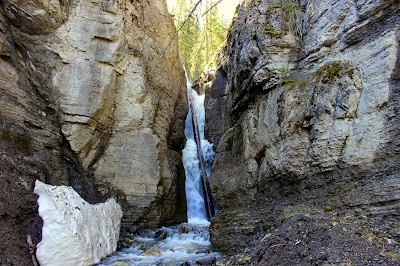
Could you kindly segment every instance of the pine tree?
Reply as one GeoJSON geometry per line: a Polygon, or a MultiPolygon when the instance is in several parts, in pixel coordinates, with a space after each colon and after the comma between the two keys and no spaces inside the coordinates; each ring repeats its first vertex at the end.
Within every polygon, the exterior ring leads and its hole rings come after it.
{"type": "MultiPolygon", "coordinates": [[[[182,24],[185,23],[181,30],[178,33],[178,41],[181,59],[187,70],[189,79],[192,81],[198,78],[207,64],[208,64],[207,59],[211,61],[219,46],[225,41],[226,33],[228,28],[226,22],[220,17],[219,17],[217,8],[214,8],[203,17],[201,17],[201,12],[195,12],[192,16],[188,18],[189,15],[197,2],[197,0],[177,0],[177,5],[173,13],[175,17],[178,30],[182,24]],[[206,15],[208,19],[204,19],[206,15]]],[[[213,2],[208,3],[212,6],[213,2]]]]}

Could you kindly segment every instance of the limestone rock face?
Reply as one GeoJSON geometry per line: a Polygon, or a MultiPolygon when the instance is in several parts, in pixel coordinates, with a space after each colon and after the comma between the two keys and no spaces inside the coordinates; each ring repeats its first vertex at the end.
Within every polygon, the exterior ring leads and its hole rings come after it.
{"type": "MultiPolygon", "coordinates": [[[[98,184],[120,189],[128,205],[134,206],[137,210],[125,212],[124,223],[131,223],[140,216],[149,205],[163,195],[163,189],[168,190],[174,182],[168,160],[167,140],[175,115],[179,116],[177,105],[181,103],[180,109],[184,110],[184,88],[181,68],[175,43],[165,51],[175,31],[164,1],[156,1],[151,6],[141,3],[96,1],[89,3],[79,2],[70,9],[74,15],[53,33],[59,41],[51,44],[51,50],[59,55],[63,64],[54,74],[53,79],[55,94],[59,95],[62,125],[61,130],[68,140],[73,151],[79,156],[84,168],[93,171],[98,184]],[[160,26],[158,21],[165,21],[160,26]],[[157,25],[157,32],[153,29],[157,25]]],[[[163,217],[152,217],[151,225],[157,225],[163,217]]],[[[170,212],[167,219],[173,220],[174,212],[170,212]]],[[[103,189],[104,195],[109,194],[103,189]]]]}
{"type": "Polygon", "coordinates": [[[4,218],[0,219],[1,227],[10,243],[0,244],[0,257],[7,258],[16,265],[27,265],[30,259],[25,250],[26,235],[30,234],[37,243],[40,239],[41,220],[37,216],[37,205],[33,190],[35,179],[54,185],[71,185],[87,202],[96,203],[114,195],[123,208],[123,226],[138,223],[149,226],[175,223],[185,220],[186,208],[177,199],[186,201],[180,192],[184,179],[179,151],[183,138],[184,121],[187,109],[184,71],[180,63],[176,39],[169,44],[176,31],[164,0],[149,1],[97,0],[93,1],[69,0],[64,1],[8,0],[2,2],[0,16],[0,141],[0,183],[7,193],[1,193],[0,213],[4,218]]]}
{"type": "Polygon", "coordinates": [[[303,204],[320,208],[327,204],[337,210],[349,211],[372,217],[385,217],[386,221],[399,224],[397,213],[400,207],[399,104],[399,28],[400,4],[396,1],[319,1],[302,1],[297,11],[303,18],[300,32],[293,25],[296,17],[275,1],[246,1],[241,4],[226,45],[217,58],[217,68],[204,78],[208,85],[206,100],[206,114],[213,114],[207,118],[206,129],[217,130],[205,133],[214,136],[213,142],[217,144],[216,157],[212,172],[212,188],[219,210],[211,223],[211,240],[217,248],[230,252],[244,247],[253,241],[256,235],[278,226],[284,209],[290,205],[303,204]]]}
{"type": "Polygon", "coordinates": [[[113,198],[103,203],[92,205],[82,199],[71,187],[47,185],[37,180],[35,186],[34,192],[38,195],[39,213],[44,222],[42,232],[42,241],[37,245],[36,256],[41,265],[93,265],[116,250],[119,236],[120,224],[122,216],[122,208],[113,198]]]}

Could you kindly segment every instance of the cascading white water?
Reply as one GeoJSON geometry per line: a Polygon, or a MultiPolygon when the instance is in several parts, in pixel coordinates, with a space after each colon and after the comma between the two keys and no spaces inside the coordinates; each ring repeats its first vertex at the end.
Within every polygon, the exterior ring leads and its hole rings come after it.
{"type": "Polygon", "coordinates": [[[98,266],[120,266],[118,265],[131,266],[180,265],[186,262],[190,262],[184,265],[198,265],[194,262],[204,259],[218,257],[220,254],[210,251],[210,246],[208,229],[208,225],[190,224],[184,223],[176,226],[160,229],[168,235],[165,239],[157,239],[155,231],[142,232],[139,236],[133,237],[131,247],[117,251],[114,255],[103,260],[98,266]]]}
{"type": "MultiPolygon", "coordinates": [[[[181,225],[160,229],[167,234],[166,239],[157,239],[155,231],[145,231],[136,236],[132,236],[132,246],[121,250],[115,253],[110,257],[103,260],[98,266],[114,266],[119,265],[136,266],[141,265],[145,266],[156,265],[179,265],[186,262],[194,264],[196,261],[201,260],[219,257],[218,253],[211,252],[208,229],[209,223],[207,216],[205,202],[202,189],[200,163],[198,157],[198,153],[193,130],[192,113],[189,107],[189,112],[187,116],[185,128],[186,144],[183,150],[183,161],[186,177],[186,193],[188,213],[188,223],[179,224],[181,225]]],[[[205,112],[204,107],[204,95],[199,95],[192,89],[190,84],[188,84],[188,100],[192,98],[195,110],[201,145],[207,175],[210,176],[210,168],[214,158],[214,153],[211,145],[204,137],[205,112]]]]}
{"type": "MultiPolygon", "coordinates": [[[[186,145],[182,152],[183,154],[182,159],[185,170],[186,178],[186,182],[185,184],[188,214],[188,223],[206,223],[208,222],[204,197],[201,185],[201,174],[200,165],[193,129],[192,112],[190,107],[186,120],[185,129],[186,145]]],[[[189,99],[193,100],[199,131],[201,143],[201,147],[208,176],[210,175],[210,169],[214,156],[213,145],[204,138],[205,111],[204,106],[204,100],[205,96],[204,94],[199,96],[195,91],[191,89],[191,84],[187,82],[188,92],[188,97],[189,107],[191,104],[189,99]]]]}

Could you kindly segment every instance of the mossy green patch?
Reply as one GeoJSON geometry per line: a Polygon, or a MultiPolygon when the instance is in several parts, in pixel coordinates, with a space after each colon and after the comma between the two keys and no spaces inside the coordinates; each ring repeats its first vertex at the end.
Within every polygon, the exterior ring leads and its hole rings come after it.
{"type": "Polygon", "coordinates": [[[317,82],[328,83],[332,82],[335,78],[340,78],[341,74],[342,76],[341,70],[342,72],[343,67],[342,63],[339,61],[336,61],[329,63],[322,66],[317,70],[316,75],[316,80],[317,82]]]}
{"type": "Polygon", "coordinates": [[[237,261],[237,264],[242,265],[248,264],[251,260],[251,257],[247,255],[242,257],[237,261]]]}
{"type": "Polygon", "coordinates": [[[351,70],[346,71],[346,73],[352,80],[353,78],[354,70],[353,69],[349,69],[351,70]]]}
{"type": "Polygon", "coordinates": [[[283,85],[283,86],[291,84],[296,82],[296,80],[294,79],[282,79],[278,81],[278,84],[283,85]]]}
{"type": "Polygon", "coordinates": [[[295,2],[290,2],[290,1],[285,3],[281,6],[282,8],[288,16],[293,13],[296,13],[300,11],[300,7],[299,4],[295,2]]]}
{"type": "Polygon", "coordinates": [[[300,92],[304,92],[305,89],[309,83],[308,81],[300,79],[296,79],[288,78],[286,79],[282,79],[278,81],[279,84],[285,86],[286,86],[287,89],[291,89],[298,88],[296,89],[300,92]]]}
{"type": "Polygon", "coordinates": [[[286,78],[288,79],[282,79],[277,82],[281,85],[288,85],[292,84],[294,86],[290,86],[289,89],[292,89],[295,85],[299,86],[300,93],[301,92],[303,92],[305,88],[308,84],[309,83],[305,80],[297,79],[286,78]]]}
{"type": "Polygon", "coordinates": [[[300,205],[294,205],[296,206],[292,206],[286,207],[283,211],[283,213],[281,218],[281,222],[290,218],[300,213],[305,211],[305,207],[300,205]]]}
{"type": "Polygon", "coordinates": [[[283,32],[275,31],[272,25],[268,23],[265,23],[263,24],[264,28],[264,32],[265,34],[269,34],[271,37],[276,38],[278,39],[282,37],[284,33],[283,32]]]}
{"type": "Polygon", "coordinates": [[[395,252],[390,251],[385,253],[393,260],[397,261],[399,259],[400,255],[400,254],[399,254],[395,252]]]}
{"type": "Polygon", "coordinates": [[[301,39],[303,34],[303,28],[302,24],[303,18],[303,13],[300,6],[299,1],[295,0],[285,0],[282,5],[282,8],[284,12],[287,23],[288,29],[298,37],[301,39]]]}
{"type": "Polygon", "coordinates": [[[270,10],[280,8],[283,6],[280,4],[275,4],[270,6],[269,5],[268,10],[270,10]]]}

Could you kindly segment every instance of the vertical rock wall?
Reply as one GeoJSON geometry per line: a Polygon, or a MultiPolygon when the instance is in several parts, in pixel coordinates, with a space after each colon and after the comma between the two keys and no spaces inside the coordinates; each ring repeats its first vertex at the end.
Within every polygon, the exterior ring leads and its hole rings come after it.
{"type": "Polygon", "coordinates": [[[399,16],[400,4],[396,1],[302,1],[299,9],[289,11],[285,0],[280,4],[275,1],[256,1],[244,1],[239,8],[226,44],[217,60],[217,70],[205,78],[209,86],[206,103],[208,116],[206,128],[216,130],[209,133],[217,144],[212,184],[219,210],[211,224],[211,240],[219,249],[231,252],[243,248],[256,239],[258,235],[278,226],[286,208],[302,204],[320,209],[328,205],[335,209],[373,217],[379,217],[395,226],[399,224],[398,211],[400,207],[399,104],[399,16]]]}
{"type": "Polygon", "coordinates": [[[36,242],[40,239],[41,222],[37,215],[36,199],[33,193],[34,180],[38,179],[50,184],[61,185],[71,185],[87,200],[92,203],[114,196],[122,204],[124,212],[123,225],[138,223],[149,226],[185,221],[186,210],[180,201],[184,201],[184,176],[178,152],[183,138],[184,118],[187,109],[184,73],[179,60],[176,40],[167,48],[168,43],[175,33],[175,27],[163,0],[150,1],[72,0],[61,1],[9,0],[1,2],[0,23],[0,130],[0,184],[4,191],[1,195],[0,211],[3,240],[0,247],[1,264],[28,265],[29,258],[25,243],[26,235],[33,235],[36,242]]]}

